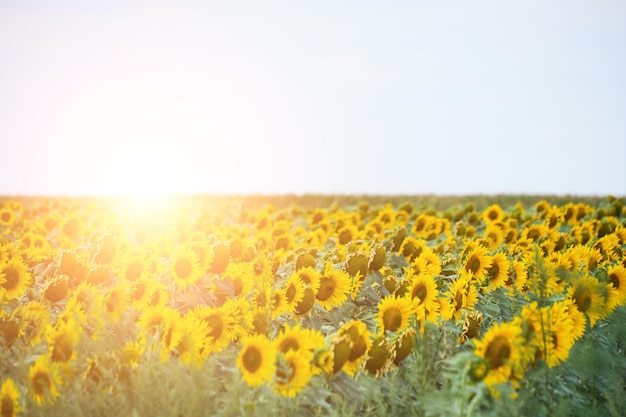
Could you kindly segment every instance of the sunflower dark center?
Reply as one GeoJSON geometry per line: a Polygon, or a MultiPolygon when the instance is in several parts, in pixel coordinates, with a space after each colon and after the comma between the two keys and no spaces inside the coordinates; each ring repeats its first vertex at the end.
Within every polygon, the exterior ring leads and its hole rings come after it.
{"type": "Polygon", "coordinates": [[[466,266],[466,270],[475,274],[476,273],[480,270],[481,264],[480,260],[477,255],[472,255],[468,261],[466,266]]]}
{"type": "Polygon", "coordinates": [[[414,288],[412,292],[412,298],[416,298],[416,297],[420,299],[420,302],[423,302],[427,295],[427,290],[425,286],[426,285],[420,284],[414,288]]]}
{"type": "Polygon", "coordinates": [[[493,280],[494,279],[499,276],[500,269],[497,263],[498,262],[494,262],[490,268],[489,267],[488,272],[489,278],[493,280]]]}
{"type": "Polygon", "coordinates": [[[224,327],[223,322],[219,316],[215,315],[211,315],[204,318],[203,321],[207,323],[210,330],[208,335],[215,339],[219,339],[223,332],[224,327]]]}
{"type": "Polygon", "coordinates": [[[503,336],[497,336],[491,341],[487,347],[485,354],[486,358],[489,362],[491,369],[496,369],[503,365],[505,361],[509,359],[511,352],[511,348],[509,342],[507,338],[503,336]]]}
{"type": "Polygon", "coordinates": [[[286,352],[290,350],[292,350],[296,351],[300,349],[300,345],[297,340],[292,337],[284,339],[280,344],[280,349],[282,352],[286,352]]]}
{"type": "Polygon", "coordinates": [[[262,355],[260,351],[257,347],[252,346],[247,349],[243,356],[243,365],[245,369],[249,372],[253,373],[257,371],[260,367],[262,363],[262,355]]]}
{"type": "Polygon", "coordinates": [[[296,294],[296,289],[294,285],[290,285],[287,289],[286,294],[285,293],[288,303],[291,303],[293,300],[296,294]]]}
{"type": "Polygon", "coordinates": [[[192,267],[191,262],[187,259],[183,258],[176,260],[175,268],[177,275],[181,278],[187,278],[191,273],[192,267]]]}
{"type": "Polygon", "coordinates": [[[402,322],[402,313],[396,308],[391,308],[386,310],[383,314],[383,324],[385,331],[389,331],[394,332],[399,328],[402,322]]]}
{"type": "Polygon", "coordinates": [[[4,270],[5,278],[6,281],[1,285],[8,291],[9,291],[15,288],[19,283],[19,272],[16,268],[12,267],[9,267],[4,270]]]}
{"type": "Polygon", "coordinates": [[[9,417],[14,415],[14,405],[12,400],[9,396],[5,395],[2,398],[0,408],[0,415],[3,417],[9,417]]]}
{"type": "Polygon", "coordinates": [[[609,275],[609,280],[615,289],[619,289],[620,287],[620,282],[618,276],[614,273],[609,275]]]}
{"type": "Polygon", "coordinates": [[[126,274],[127,279],[133,281],[137,279],[141,274],[143,270],[143,266],[141,262],[140,261],[136,261],[129,265],[127,269],[126,274]]]}
{"type": "Polygon", "coordinates": [[[320,283],[320,287],[316,295],[316,298],[321,301],[325,301],[332,296],[334,292],[336,287],[336,283],[332,278],[326,277],[322,277],[320,283]]]}
{"type": "Polygon", "coordinates": [[[591,293],[589,289],[583,287],[579,287],[575,292],[573,297],[576,303],[578,310],[584,313],[584,312],[588,311],[591,306],[592,298],[591,293]]]}
{"type": "Polygon", "coordinates": [[[33,375],[32,380],[34,390],[36,394],[40,396],[45,394],[46,391],[50,389],[52,385],[52,381],[48,373],[43,371],[39,371],[33,375]]]}
{"type": "Polygon", "coordinates": [[[73,349],[71,341],[68,335],[63,334],[55,342],[51,356],[52,361],[57,362],[67,362],[71,357],[73,353],[73,349]]]}

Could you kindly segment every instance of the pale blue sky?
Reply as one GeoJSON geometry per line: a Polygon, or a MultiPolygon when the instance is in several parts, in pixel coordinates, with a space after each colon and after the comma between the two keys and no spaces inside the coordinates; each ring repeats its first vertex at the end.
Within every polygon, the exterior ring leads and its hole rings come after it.
{"type": "Polygon", "coordinates": [[[140,2],[0,1],[0,195],[62,195],[192,193],[340,193],[407,194],[542,193],[592,195],[626,195],[626,1],[462,1],[424,0],[420,1],[140,2]]]}

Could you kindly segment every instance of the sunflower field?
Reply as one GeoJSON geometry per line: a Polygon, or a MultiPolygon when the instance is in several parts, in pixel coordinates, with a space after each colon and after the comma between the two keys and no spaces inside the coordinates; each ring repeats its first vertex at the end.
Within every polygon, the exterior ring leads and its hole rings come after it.
{"type": "Polygon", "coordinates": [[[404,415],[427,416],[626,415],[626,212],[623,199],[612,197],[584,200],[455,200],[447,206],[408,198],[317,199],[311,196],[290,200],[195,197],[142,202],[118,199],[0,198],[0,416],[239,416],[296,415],[301,416],[404,415]]]}

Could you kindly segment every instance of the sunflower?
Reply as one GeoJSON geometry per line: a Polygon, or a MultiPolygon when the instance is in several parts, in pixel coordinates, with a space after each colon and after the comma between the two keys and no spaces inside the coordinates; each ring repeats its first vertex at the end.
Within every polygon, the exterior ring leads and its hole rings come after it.
{"type": "Polygon", "coordinates": [[[182,335],[177,344],[173,346],[170,353],[174,356],[178,358],[180,362],[189,365],[193,365],[200,368],[204,362],[206,356],[204,346],[208,341],[205,336],[206,334],[206,323],[200,321],[190,315],[186,315],[181,320],[182,335]]]}
{"type": "Polygon", "coordinates": [[[347,295],[350,291],[351,284],[349,274],[341,270],[334,269],[333,263],[328,263],[325,268],[325,272],[321,275],[319,288],[316,294],[316,302],[329,311],[335,307],[341,306],[348,298],[347,295]]]}
{"type": "Polygon", "coordinates": [[[541,309],[542,319],[543,326],[538,334],[539,338],[539,348],[541,352],[541,357],[545,360],[548,367],[554,367],[567,359],[571,348],[576,340],[574,336],[574,322],[567,310],[571,304],[568,300],[566,300],[541,309]]]}
{"type": "Polygon", "coordinates": [[[606,296],[608,292],[607,284],[601,284],[594,276],[581,276],[573,279],[567,291],[567,295],[568,299],[572,300],[578,310],[586,315],[589,320],[590,326],[593,327],[598,320],[603,318],[609,313],[606,296]]]}
{"type": "Polygon", "coordinates": [[[584,313],[578,310],[573,301],[568,303],[566,310],[573,323],[573,328],[571,332],[572,337],[576,340],[580,339],[584,335],[586,328],[587,322],[587,318],[584,313]]]}
{"type": "Polygon", "coordinates": [[[39,356],[34,363],[30,366],[29,371],[30,388],[32,397],[38,405],[42,405],[44,402],[52,405],[60,394],[58,388],[61,382],[57,368],[52,365],[47,356],[39,356]]]}
{"type": "Polygon", "coordinates": [[[437,298],[439,294],[436,283],[433,277],[427,273],[412,274],[410,270],[405,279],[410,280],[410,284],[408,286],[408,292],[413,303],[414,307],[422,306],[426,312],[438,311],[439,305],[437,302],[437,298]]]}
{"type": "Polygon", "coordinates": [[[485,231],[484,236],[489,242],[489,246],[490,250],[496,250],[500,244],[504,241],[505,235],[503,229],[497,224],[492,223],[487,225],[485,231]]]}
{"type": "Polygon", "coordinates": [[[406,259],[410,263],[416,259],[422,252],[426,246],[426,242],[422,239],[417,239],[411,236],[407,236],[407,237],[403,239],[401,244],[399,247],[399,251],[406,259]]]}
{"type": "Polygon", "coordinates": [[[14,382],[12,378],[7,378],[2,384],[0,391],[0,416],[5,417],[16,417],[19,412],[22,411],[22,407],[20,405],[20,393],[14,382]]]}
{"type": "Polygon", "coordinates": [[[67,322],[62,322],[57,328],[48,328],[47,335],[50,357],[51,361],[57,363],[67,363],[76,357],[75,347],[80,337],[81,328],[75,321],[71,320],[67,322]]]}
{"type": "Polygon", "coordinates": [[[287,298],[285,294],[285,289],[280,288],[272,290],[271,313],[271,318],[276,319],[284,313],[290,310],[287,302],[287,298]]]}
{"type": "Polygon", "coordinates": [[[279,355],[280,359],[277,364],[273,388],[276,393],[285,397],[294,397],[306,387],[312,375],[311,368],[311,364],[306,356],[302,355],[295,351],[291,350],[286,353],[279,355]]]}
{"type": "Polygon", "coordinates": [[[244,262],[240,263],[230,263],[220,277],[223,281],[232,283],[232,294],[228,294],[232,298],[249,294],[252,289],[255,275],[254,274],[253,265],[249,263],[244,262]]]}
{"type": "Polygon", "coordinates": [[[476,245],[474,249],[469,252],[465,257],[463,266],[463,270],[467,273],[472,275],[477,281],[482,282],[486,277],[488,269],[491,267],[492,261],[492,257],[488,255],[488,249],[480,245],[476,245]]]}
{"type": "Polygon", "coordinates": [[[184,336],[186,330],[183,325],[181,315],[178,310],[170,309],[166,309],[169,313],[163,323],[163,330],[160,335],[161,349],[161,359],[163,363],[167,362],[170,354],[178,345],[184,336]]]}
{"type": "Polygon", "coordinates": [[[476,287],[473,283],[472,276],[471,274],[462,274],[451,283],[450,287],[446,293],[450,298],[453,309],[453,317],[459,322],[462,318],[462,314],[464,310],[472,309],[478,298],[478,293],[476,287]]]}
{"type": "Polygon", "coordinates": [[[152,294],[147,306],[162,307],[168,304],[169,302],[170,293],[164,283],[159,281],[152,281],[152,294]]]}
{"type": "Polygon", "coordinates": [[[372,244],[370,250],[368,269],[374,271],[378,271],[384,267],[387,257],[387,253],[385,247],[381,243],[377,242],[372,244]]]}
{"type": "Polygon", "coordinates": [[[343,227],[337,231],[337,243],[342,246],[344,246],[350,243],[355,241],[360,238],[360,234],[357,227],[353,224],[348,224],[343,227]]]}
{"type": "Polygon", "coordinates": [[[32,277],[23,261],[19,258],[13,258],[8,260],[2,265],[0,267],[0,285],[4,290],[4,296],[9,299],[18,299],[24,294],[29,287],[32,281],[32,277]]]}
{"type": "Polygon", "coordinates": [[[398,365],[402,361],[407,358],[412,351],[415,343],[415,329],[409,327],[403,331],[398,333],[394,341],[392,348],[392,361],[394,365],[398,365]]]}
{"type": "MultiPolygon", "coordinates": [[[[207,241],[196,240],[190,244],[190,248],[196,255],[201,267],[202,271],[204,272],[208,270],[213,260],[213,252],[212,248],[207,241]]],[[[236,246],[235,241],[241,243],[241,241],[237,239],[233,239],[229,246],[229,250],[232,256],[233,251],[233,247],[236,246]]]]}
{"type": "Polygon", "coordinates": [[[125,279],[129,281],[134,281],[142,277],[149,275],[149,263],[146,262],[144,255],[138,253],[130,256],[125,259],[123,264],[121,268],[121,276],[125,279]]]}
{"type": "Polygon", "coordinates": [[[98,264],[104,264],[111,265],[115,264],[119,257],[120,249],[120,245],[118,241],[118,237],[114,235],[106,235],[101,238],[98,244],[98,250],[94,257],[94,262],[98,264]]]}
{"type": "Polygon", "coordinates": [[[523,261],[516,260],[512,262],[513,269],[512,267],[513,274],[505,281],[505,286],[510,289],[515,289],[520,292],[524,292],[527,287],[528,275],[528,270],[526,265],[523,261]]]}
{"type": "Polygon", "coordinates": [[[227,314],[233,318],[233,325],[231,329],[232,340],[235,340],[246,335],[254,329],[254,312],[251,305],[245,297],[239,297],[227,300],[222,307],[227,314]]]}
{"type": "Polygon", "coordinates": [[[234,318],[230,313],[228,305],[219,307],[207,307],[209,306],[196,307],[190,314],[199,321],[206,324],[206,336],[208,343],[204,348],[210,352],[218,352],[225,348],[231,340],[235,338],[234,318]]]}
{"type": "Polygon", "coordinates": [[[303,282],[299,275],[293,273],[286,282],[284,288],[285,295],[286,299],[286,311],[291,313],[295,311],[296,306],[303,300],[305,293],[305,287],[303,282]]]}
{"type": "Polygon", "coordinates": [[[513,323],[497,324],[486,332],[482,339],[475,341],[475,354],[481,358],[483,358],[488,365],[488,372],[483,381],[489,386],[506,383],[511,377],[515,377],[519,370],[520,362],[522,357],[520,351],[522,343],[521,332],[521,328],[517,325],[513,323]]]}
{"type": "MultiPolygon", "coordinates": [[[[366,359],[366,354],[371,346],[371,335],[364,322],[357,320],[352,320],[344,324],[338,329],[337,337],[340,339],[344,336],[348,338],[343,340],[348,343],[349,349],[348,357],[342,366],[344,371],[353,377],[360,369],[366,359]]],[[[336,361],[339,359],[337,350],[335,350],[336,361]]],[[[337,349],[344,350],[338,346],[337,349]]]]}
{"type": "Polygon", "coordinates": [[[463,326],[463,332],[459,339],[459,344],[466,340],[471,339],[477,336],[480,330],[480,327],[483,320],[483,314],[475,310],[467,312],[463,326]]]}
{"type": "Polygon", "coordinates": [[[482,218],[486,224],[495,223],[501,221],[504,217],[504,213],[501,207],[497,204],[493,204],[486,209],[482,214],[482,218]]]}
{"type": "Polygon", "coordinates": [[[165,326],[169,309],[160,307],[147,307],[142,313],[137,322],[140,328],[147,334],[154,336],[163,333],[165,326]]]}
{"type": "Polygon", "coordinates": [[[390,228],[396,223],[396,213],[393,208],[392,204],[387,203],[384,208],[379,211],[376,216],[375,220],[380,222],[387,227],[390,228]]]}
{"type": "Polygon", "coordinates": [[[0,206],[0,225],[5,226],[11,226],[13,223],[15,219],[15,215],[13,211],[10,207],[6,206],[2,206],[1,208],[0,206]]]}
{"type": "Polygon", "coordinates": [[[454,306],[451,299],[445,296],[437,297],[436,301],[439,305],[438,311],[439,313],[439,320],[451,320],[454,316],[454,306]]]}
{"type": "Polygon", "coordinates": [[[367,359],[364,365],[364,369],[377,378],[382,376],[390,366],[392,353],[393,348],[384,336],[380,336],[372,342],[367,354],[367,359]]]}
{"type": "Polygon", "coordinates": [[[51,278],[45,288],[43,293],[43,297],[52,303],[58,302],[66,298],[68,294],[69,288],[69,278],[65,275],[59,275],[51,278]]]}
{"type": "Polygon", "coordinates": [[[609,299],[607,299],[607,303],[611,309],[615,306],[622,306],[626,304],[626,268],[622,265],[615,265],[608,268],[607,272],[611,290],[609,293],[609,299]]]}
{"type": "Polygon", "coordinates": [[[320,288],[321,280],[321,274],[316,270],[312,267],[301,267],[294,273],[299,276],[303,283],[306,289],[311,289],[315,295],[320,288]]]}
{"type": "Polygon", "coordinates": [[[257,334],[245,338],[242,343],[242,347],[240,352],[237,357],[236,363],[246,383],[250,386],[258,386],[266,382],[271,381],[276,371],[276,361],[277,351],[275,346],[265,335],[257,334]]]}
{"type": "Polygon", "coordinates": [[[154,281],[146,277],[140,278],[132,282],[127,289],[129,298],[132,306],[135,310],[141,311],[149,305],[154,291],[154,281]]]}
{"type": "Polygon", "coordinates": [[[414,313],[412,300],[407,297],[388,296],[382,299],[382,300],[378,305],[378,311],[376,315],[376,321],[380,330],[380,332],[383,336],[388,332],[394,333],[405,329],[409,326],[411,317],[414,313]]]}
{"type": "Polygon", "coordinates": [[[172,256],[172,260],[170,268],[172,277],[175,283],[181,288],[185,288],[195,283],[202,274],[202,270],[201,265],[195,252],[190,247],[182,246],[175,251],[172,256]]]}
{"type": "Polygon", "coordinates": [[[285,327],[274,341],[279,352],[286,353],[291,350],[298,352],[303,355],[308,356],[312,359],[314,351],[324,344],[324,336],[318,331],[311,329],[304,329],[298,324],[292,327],[285,327]]]}
{"type": "Polygon", "coordinates": [[[415,274],[424,273],[428,274],[434,277],[440,275],[442,268],[441,261],[439,257],[430,248],[426,247],[418,257],[414,259],[411,263],[411,269],[415,274]]]}
{"type": "Polygon", "coordinates": [[[505,253],[499,252],[492,256],[492,262],[491,266],[487,270],[487,282],[490,290],[494,290],[505,285],[509,277],[509,273],[510,263],[505,253]]]}

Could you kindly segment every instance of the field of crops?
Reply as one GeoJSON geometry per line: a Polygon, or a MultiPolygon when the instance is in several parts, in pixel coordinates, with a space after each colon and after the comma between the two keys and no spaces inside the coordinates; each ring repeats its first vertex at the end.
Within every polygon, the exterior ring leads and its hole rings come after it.
{"type": "Polygon", "coordinates": [[[0,198],[0,416],[236,416],[241,415],[348,416],[352,415],[483,416],[626,415],[626,211],[621,198],[526,198],[498,197],[452,198],[291,196],[247,198],[198,196],[156,200],[41,198],[0,198]]]}

